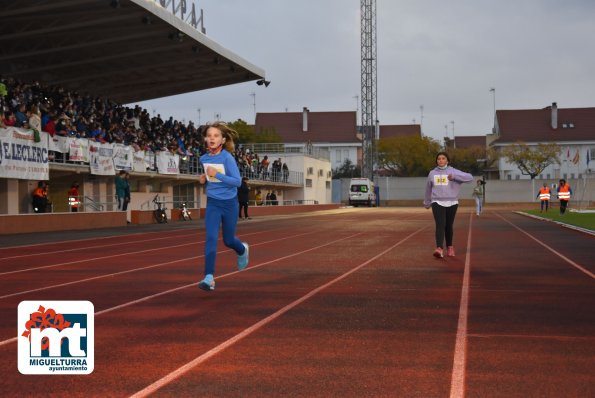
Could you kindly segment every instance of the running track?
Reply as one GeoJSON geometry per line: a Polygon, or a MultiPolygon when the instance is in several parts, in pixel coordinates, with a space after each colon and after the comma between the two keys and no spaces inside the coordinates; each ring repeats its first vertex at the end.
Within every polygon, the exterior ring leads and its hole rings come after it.
{"type": "Polygon", "coordinates": [[[206,293],[195,286],[202,273],[204,231],[199,223],[182,227],[158,226],[132,233],[110,231],[108,237],[95,232],[54,235],[55,243],[36,243],[28,236],[28,246],[0,247],[0,396],[5,397],[49,396],[88,397],[164,396],[169,397],[350,397],[595,397],[595,237],[495,208],[477,218],[466,208],[460,209],[455,226],[457,257],[439,260],[432,257],[434,228],[430,212],[422,209],[384,208],[378,209],[344,209],[302,215],[271,217],[239,223],[238,235],[251,244],[250,268],[240,273],[235,271],[235,256],[220,241],[215,293],[206,293]],[[17,369],[17,306],[21,300],[90,300],[95,306],[95,371],[87,376],[24,376],[17,369]]]}

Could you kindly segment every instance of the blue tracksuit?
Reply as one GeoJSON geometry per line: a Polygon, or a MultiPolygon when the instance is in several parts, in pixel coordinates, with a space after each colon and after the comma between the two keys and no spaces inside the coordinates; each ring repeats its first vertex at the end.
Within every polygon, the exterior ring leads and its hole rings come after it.
{"type": "Polygon", "coordinates": [[[209,274],[214,275],[217,250],[217,241],[221,223],[223,227],[223,240],[225,245],[235,250],[238,255],[244,254],[245,249],[242,243],[235,235],[238,213],[237,189],[241,184],[241,177],[235,160],[229,152],[223,150],[216,155],[206,154],[201,156],[200,160],[204,167],[205,173],[208,166],[215,167],[218,171],[214,178],[207,176],[206,190],[207,200],[205,219],[206,240],[205,245],[205,275],[209,274]]]}

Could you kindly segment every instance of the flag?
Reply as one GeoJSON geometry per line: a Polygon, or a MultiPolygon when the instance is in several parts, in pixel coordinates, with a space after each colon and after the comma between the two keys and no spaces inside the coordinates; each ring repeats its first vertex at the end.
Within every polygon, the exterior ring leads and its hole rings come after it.
{"type": "Polygon", "coordinates": [[[572,160],[575,165],[579,163],[580,159],[580,156],[578,148],[576,152],[576,153],[573,159],[574,160],[572,160]]]}
{"type": "Polygon", "coordinates": [[[590,161],[590,149],[587,149],[586,162],[587,166],[589,165],[590,161]]]}
{"type": "Polygon", "coordinates": [[[570,158],[570,150],[568,147],[567,152],[566,160],[569,160],[570,158]]]}

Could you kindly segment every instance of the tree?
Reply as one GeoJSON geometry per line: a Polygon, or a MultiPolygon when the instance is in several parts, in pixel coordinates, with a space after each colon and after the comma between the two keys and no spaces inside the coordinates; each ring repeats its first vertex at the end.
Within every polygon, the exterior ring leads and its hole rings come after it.
{"type": "Polygon", "coordinates": [[[494,165],[498,158],[497,152],[492,148],[487,148],[483,146],[472,146],[467,148],[452,148],[448,150],[448,152],[450,159],[450,163],[452,166],[465,171],[473,175],[482,175],[485,169],[494,165]]]}
{"type": "Polygon", "coordinates": [[[555,143],[549,143],[547,144],[541,143],[536,146],[529,146],[523,142],[518,142],[508,147],[502,149],[502,156],[506,157],[510,163],[515,164],[519,169],[523,175],[528,175],[532,180],[537,176],[541,174],[545,168],[555,163],[560,164],[559,156],[560,150],[560,146],[555,143]]]}
{"type": "Polygon", "coordinates": [[[441,147],[439,142],[428,137],[423,137],[416,135],[407,135],[405,136],[390,137],[378,140],[378,167],[385,170],[390,175],[415,177],[426,176],[431,169],[435,166],[435,156],[439,152],[441,147]]]}
{"type": "Polygon", "coordinates": [[[535,177],[541,174],[545,168],[554,163],[560,164],[559,156],[560,152],[560,146],[555,143],[544,144],[540,143],[535,147],[531,147],[521,141],[515,144],[507,147],[502,150],[502,155],[508,159],[509,161],[517,166],[523,175],[529,175],[532,183],[532,200],[535,200],[535,177]]]}
{"type": "Polygon", "coordinates": [[[333,179],[348,178],[357,178],[361,177],[361,169],[357,165],[353,164],[348,157],[339,168],[334,169],[332,173],[333,175],[333,179]]]}
{"type": "Polygon", "coordinates": [[[264,129],[258,132],[255,131],[254,126],[249,125],[241,119],[238,120],[229,124],[229,126],[238,132],[239,136],[238,143],[244,144],[263,143],[278,143],[282,142],[281,137],[273,130],[264,129]]]}

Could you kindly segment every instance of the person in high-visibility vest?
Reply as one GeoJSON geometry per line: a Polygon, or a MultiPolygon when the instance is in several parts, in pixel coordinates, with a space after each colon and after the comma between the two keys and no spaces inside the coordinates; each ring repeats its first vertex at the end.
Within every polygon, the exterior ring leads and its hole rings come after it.
{"type": "Polygon", "coordinates": [[[551,190],[548,186],[546,182],[545,184],[544,182],[543,187],[540,188],[536,198],[539,198],[541,203],[541,208],[540,212],[543,212],[545,206],[545,211],[547,212],[549,208],[549,203],[551,195],[551,190]]]}
{"type": "Polygon", "coordinates": [[[71,212],[78,212],[78,209],[80,205],[79,190],[78,191],[79,186],[78,182],[75,181],[72,185],[67,194],[68,196],[68,202],[71,212]]]}
{"type": "Polygon", "coordinates": [[[559,186],[557,190],[558,198],[560,201],[560,215],[564,215],[569,201],[572,195],[572,190],[565,180],[561,179],[559,182],[559,186]]]}

